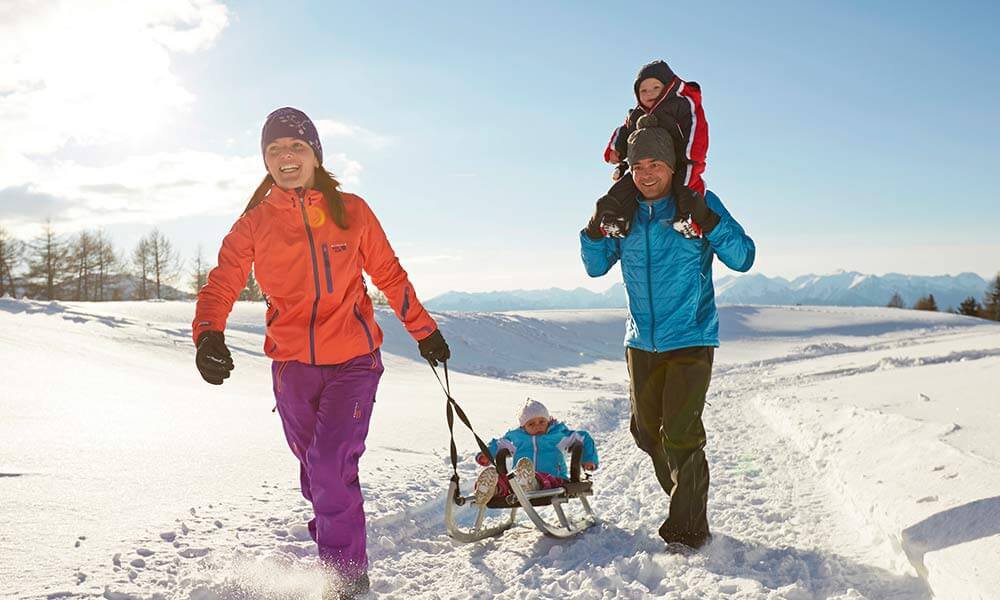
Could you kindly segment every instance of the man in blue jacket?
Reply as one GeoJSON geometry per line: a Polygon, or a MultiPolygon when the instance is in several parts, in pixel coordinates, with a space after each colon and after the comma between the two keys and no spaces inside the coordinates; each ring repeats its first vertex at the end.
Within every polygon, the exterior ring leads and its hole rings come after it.
{"type": "Polygon", "coordinates": [[[742,272],[749,270],[755,259],[754,243],[711,190],[705,196],[672,182],[676,155],[668,131],[653,127],[633,131],[628,140],[628,159],[640,197],[623,205],[609,195],[599,199],[594,216],[580,236],[583,263],[589,276],[601,277],[620,261],[627,295],[626,356],[630,378],[631,430],[637,445],[651,457],[657,479],[670,499],[668,516],[658,531],[665,541],[698,548],[710,539],[707,515],[709,471],[704,452],[706,438],[702,416],[711,375],[715,347],[719,346],[718,325],[711,266],[716,255],[730,269],[742,272]],[[605,237],[600,224],[610,220],[624,224],[623,237],[605,237]]]}

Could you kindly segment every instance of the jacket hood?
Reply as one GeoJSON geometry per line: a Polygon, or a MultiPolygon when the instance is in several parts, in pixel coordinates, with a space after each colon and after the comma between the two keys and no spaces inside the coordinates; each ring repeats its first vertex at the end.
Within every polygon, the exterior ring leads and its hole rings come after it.
{"type": "Polygon", "coordinates": [[[649,78],[653,78],[659,80],[664,86],[665,92],[670,86],[676,76],[667,63],[661,60],[656,60],[645,65],[639,70],[634,83],[634,92],[637,102],[639,102],[639,88],[642,81],[649,78]]]}

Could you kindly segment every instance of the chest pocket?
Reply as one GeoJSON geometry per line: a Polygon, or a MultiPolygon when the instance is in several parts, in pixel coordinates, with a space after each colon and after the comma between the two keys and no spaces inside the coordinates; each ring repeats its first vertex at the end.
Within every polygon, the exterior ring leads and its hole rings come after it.
{"type": "Polygon", "coordinates": [[[333,232],[329,232],[327,236],[317,239],[321,290],[323,295],[338,303],[343,301],[353,280],[360,277],[361,263],[358,240],[351,229],[345,231],[338,228],[333,232]]]}

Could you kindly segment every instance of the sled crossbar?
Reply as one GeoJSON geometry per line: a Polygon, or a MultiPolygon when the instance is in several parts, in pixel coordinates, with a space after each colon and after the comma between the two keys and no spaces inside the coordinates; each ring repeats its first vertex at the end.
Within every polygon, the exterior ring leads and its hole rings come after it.
{"type": "MultiPolygon", "coordinates": [[[[526,492],[525,495],[533,506],[537,507],[550,505],[555,497],[570,499],[592,494],[592,482],[567,482],[558,488],[526,492]]],[[[504,498],[494,498],[488,503],[488,508],[509,508],[519,504],[516,495],[512,494],[504,498]]]]}

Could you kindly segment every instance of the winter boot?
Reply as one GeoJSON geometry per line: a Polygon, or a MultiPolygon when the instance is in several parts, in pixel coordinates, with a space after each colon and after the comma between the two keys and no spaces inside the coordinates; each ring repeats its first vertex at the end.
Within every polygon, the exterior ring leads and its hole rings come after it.
{"type": "Polygon", "coordinates": [[[370,589],[370,581],[367,573],[363,573],[355,578],[337,578],[337,581],[329,581],[323,593],[323,600],[353,600],[364,597],[370,589]]]}
{"type": "Polygon", "coordinates": [[[517,461],[511,476],[512,481],[516,482],[524,491],[533,491],[538,489],[538,483],[535,474],[535,470],[533,462],[528,457],[523,457],[517,461]]]}
{"type": "Polygon", "coordinates": [[[474,503],[479,506],[485,506],[492,499],[496,492],[499,477],[495,466],[488,466],[479,475],[474,485],[474,503]]]}

